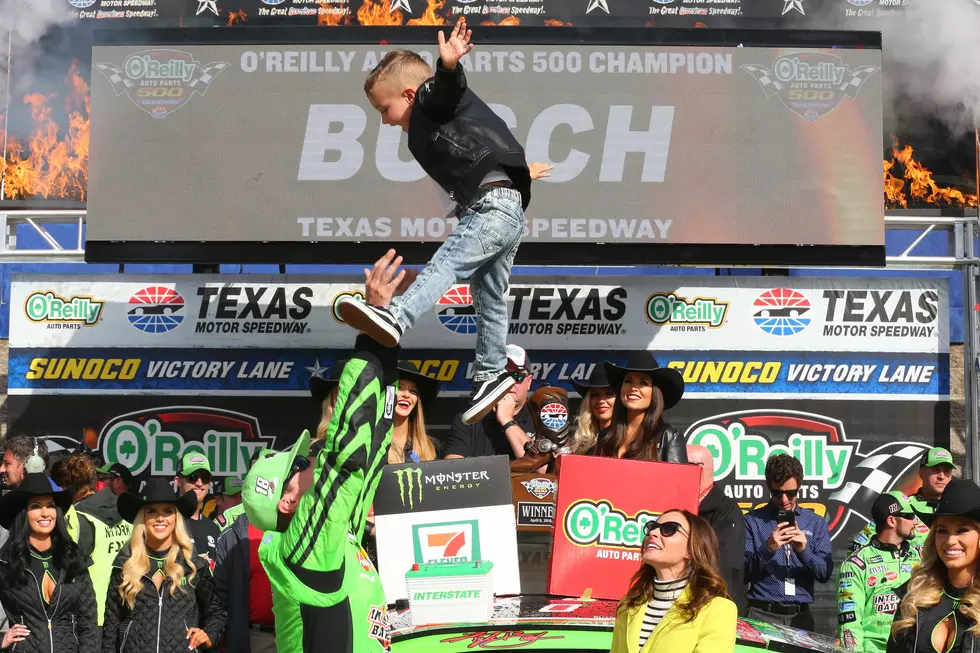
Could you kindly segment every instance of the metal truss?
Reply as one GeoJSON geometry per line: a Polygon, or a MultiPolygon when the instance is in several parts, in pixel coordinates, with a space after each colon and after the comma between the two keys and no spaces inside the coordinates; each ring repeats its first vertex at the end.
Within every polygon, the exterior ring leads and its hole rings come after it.
{"type": "Polygon", "coordinates": [[[0,245],[0,263],[83,263],[85,254],[84,247],[85,220],[86,212],[82,210],[13,210],[5,211],[0,208],[0,231],[2,238],[0,245]],[[48,246],[40,248],[17,248],[17,232],[20,225],[29,225],[48,246]],[[77,231],[74,249],[66,249],[48,230],[52,225],[75,224],[77,231]]]}

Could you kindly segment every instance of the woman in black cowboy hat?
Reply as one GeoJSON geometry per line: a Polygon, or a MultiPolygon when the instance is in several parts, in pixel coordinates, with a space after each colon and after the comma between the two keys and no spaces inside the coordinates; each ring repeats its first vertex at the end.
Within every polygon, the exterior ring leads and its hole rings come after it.
{"type": "Polygon", "coordinates": [[[174,653],[217,647],[224,629],[226,612],[215,595],[209,561],[193,554],[193,544],[185,523],[197,510],[197,499],[193,491],[178,497],[169,481],[162,478],[151,478],[139,495],[127,493],[119,496],[117,506],[123,519],[133,524],[131,540],[116,557],[110,579],[104,623],[102,653],[143,653],[147,651],[174,653]]]}
{"type": "Polygon", "coordinates": [[[0,645],[2,651],[30,652],[53,651],[56,644],[59,653],[94,653],[97,649],[97,602],[87,567],[92,562],[85,558],[68,533],[64,513],[72,504],[71,492],[54,490],[49,479],[41,471],[27,474],[17,489],[0,498],[0,526],[9,530],[9,538],[0,550],[0,598],[11,624],[0,645]]]}
{"type": "Polygon", "coordinates": [[[387,460],[389,464],[430,461],[436,459],[436,449],[433,441],[426,431],[424,412],[424,406],[431,407],[434,399],[438,396],[440,385],[438,380],[420,373],[417,366],[412,361],[403,361],[398,365],[399,377],[391,443],[389,447],[387,460]]]}
{"type": "Polygon", "coordinates": [[[320,410],[321,417],[316,432],[316,440],[322,440],[326,437],[327,429],[333,414],[338,394],[338,387],[342,370],[348,360],[341,360],[335,362],[331,368],[327,378],[315,375],[310,378],[310,393],[320,410]]]}
{"type": "Polygon", "coordinates": [[[573,446],[575,452],[587,451],[595,445],[599,433],[611,426],[614,408],[616,404],[616,393],[610,384],[603,364],[595,364],[588,379],[581,381],[572,380],[571,383],[582,398],[579,411],[573,446]]]}
{"type": "Polygon", "coordinates": [[[917,513],[918,517],[932,528],[924,544],[921,563],[916,566],[909,581],[896,591],[902,600],[896,612],[886,653],[967,653],[980,646],[980,614],[980,578],[977,571],[980,566],[980,488],[972,480],[954,479],[947,484],[934,514],[917,513]]]}
{"type": "Polygon", "coordinates": [[[611,425],[600,433],[596,445],[589,453],[602,456],[641,460],[687,463],[687,454],[681,433],[663,420],[663,413],[678,403],[684,392],[683,378],[678,371],[660,366],[650,351],[638,351],[630,354],[626,365],[617,365],[607,361],[604,365],[610,385],[618,392],[611,425]]]}

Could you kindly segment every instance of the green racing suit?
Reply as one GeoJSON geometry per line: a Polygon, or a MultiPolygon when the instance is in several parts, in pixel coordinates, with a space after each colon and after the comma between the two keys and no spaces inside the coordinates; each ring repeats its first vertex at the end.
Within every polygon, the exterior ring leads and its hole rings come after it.
{"type": "MultiPolygon", "coordinates": [[[[875,522],[871,520],[849,544],[848,551],[852,553],[869,544],[875,536],[876,530],[875,522]]],[[[918,494],[907,497],[915,512],[932,515],[938,502],[925,499],[918,494]]],[[[910,543],[920,556],[930,529],[921,520],[916,523],[914,536],[910,543]]]]}
{"type": "Polygon", "coordinates": [[[874,536],[870,543],[855,552],[841,564],[838,581],[838,630],[842,645],[851,650],[867,653],[885,653],[894,615],[900,602],[895,590],[909,579],[913,568],[920,560],[918,550],[906,541],[900,546],[882,543],[874,536]]]}
{"type": "Polygon", "coordinates": [[[292,653],[370,653],[390,650],[391,638],[386,609],[387,605],[378,573],[360,543],[390,442],[397,376],[398,348],[384,348],[362,334],[357,340],[354,354],[343,370],[336,407],[326,435],[326,444],[315,461],[313,486],[301,497],[297,511],[285,533],[266,532],[258,553],[273,588],[277,650],[292,653]]]}

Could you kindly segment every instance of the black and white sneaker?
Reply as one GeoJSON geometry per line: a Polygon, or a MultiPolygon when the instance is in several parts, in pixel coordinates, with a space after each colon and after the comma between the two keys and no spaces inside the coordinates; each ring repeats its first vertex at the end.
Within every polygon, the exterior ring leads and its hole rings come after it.
{"type": "Polygon", "coordinates": [[[371,306],[350,296],[345,296],[339,301],[337,309],[340,317],[350,326],[366,334],[385,347],[393,347],[399,344],[403,332],[397,321],[386,308],[371,306]]]}
{"type": "Polygon", "coordinates": [[[476,384],[470,398],[472,404],[462,415],[462,421],[466,424],[472,424],[482,419],[487,413],[493,409],[515,383],[514,377],[512,373],[504,371],[492,379],[476,384]]]}

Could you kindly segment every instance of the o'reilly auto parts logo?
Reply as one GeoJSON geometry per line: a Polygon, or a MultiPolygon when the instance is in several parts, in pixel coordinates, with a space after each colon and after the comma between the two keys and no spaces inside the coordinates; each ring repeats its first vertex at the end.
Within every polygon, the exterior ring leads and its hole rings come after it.
{"type": "Polygon", "coordinates": [[[831,337],[864,337],[883,338],[896,337],[929,339],[934,338],[939,324],[939,294],[933,290],[826,290],[822,293],[825,309],[823,335],[831,337]]]}
{"type": "Polygon", "coordinates": [[[861,66],[851,69],[837,55],[821,52],[799,52],[777,58],[771,68],[754,64],[745,64],[740,67],[754,77],[762,87],[767,99],[775,95],[786,107],[809,121],[815,121],[835,109],[846,96],[855,100],[863,84],[880,69],[874,66],[861,66]]]}
{"type": "Polygon", "coordinates": [[[415,562],[422,564],[427,563],[460,563],[481,560],[479,525],[478,520],[463,520],[458,521],[413,525],[412,533],[415,562]]]}
{"type": "Polygon", "coordinates": [[[722,486],[726,495],[738,501],[743,510],[747,511],[768,502],[770,495],[765,483],[765,464],[772,455],[789,454],[801,461],[804,471],[804,480],[799,493],[800,504],[826,519],[833,539],[846,530],[846,539],[862,528],[870,517],[871,504],[883,492],[904,487],[904,483],[916,474],[919,460],[929,445],[913,442],[890,442],[865,453],[859,452],[861,441],[847,439],[843,422],[823,415],[787,410],[745,410],[711,416],[690,426],[684,435],[688,444],[706,446],[714,458],[716,483],[722,486]],[[862,516],[848,526],[848,519],[852,511],[862,516]]]}
{"type": "Polygon", "coordinates": [[[356,291],[346,291],[338,293],[331,302],[331,313],[334,320],[341,324],[347,324],[340,315],[338,309],[340,301],[346,297],[350,297],[359,301],[364,302],[365,298],[364,292],[358,290],[356,291]]]}
{"type": "Polygon", "coordinates": [[[707,330],[720,328],[726,320],[730,303],[713,298],[696,297],[690,299],[671,292],[659,292],[651,295],[647,300],[645,307],[645,316],[650,323],[660,327],[669,326],[670,331],[686,331],[703,332],[707,330]]]}
{"type": "Polygon", "coordinates": [[[241,476],[246,473],[253,455],[258,451],[271,447],[274,440],[262,437],[256,417],[231,411],[197,406],[170,406],[129,413],[110,419],[101,430],[98,442],[99,455],[106,464],[121,462],[136,475],[147,472],[153,475],[174,476],[181,456],[192,451],[207,456],[215,476],[241,476]]]}
{"type": "Polygon", "coordinates": [[[312,311],[313,288],[309,286],[296,287],[251,285],[209,286],[197,288],[200,301],[195,332],[205,334],[257,334],[284,335],[310,333],[311,329],[308,319],[312,311]]]}
{"type": "Polygon", "coordinates": [[[656,520],[660,514],[642,511],[631,516],[615,508],[607,500],[580,499],[567,508],[562,526],[566,537],[576,545],[604,547],[616,549],[628,549],[632,551],[607,551],[600,549],[597,553],[597,558],[628,559],[640,560],[639,548],[644,537],[643,532],[646,523],[656,520]]]}
{"type": "Polygon", "coordinates": [[[98,300],[91,296],[85,295],[73,295],[67,299],[50,290],[41,290],[30,293],[25,302],[25,315],[32,323],[46,323],[48,329],[76,329],[93,326],[101,320],[102,315],[106,300],[98,300]]]}
{"type": "Polygon", "coordinates": [[[121,67],[111,62],[96,62],[92,65],[109,80],[117,98],[125,94],[138,107],[157,119],[163,119],[181,107],[196,94],[205,95],[211,83],[220,72],[231,65],[224,62],[213,62],[203,65],[194,59],[192,54],[184,51],[164,48],[134,52],[124,60],[121,67]]]}

